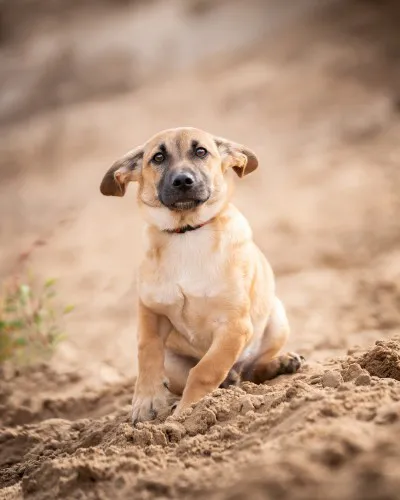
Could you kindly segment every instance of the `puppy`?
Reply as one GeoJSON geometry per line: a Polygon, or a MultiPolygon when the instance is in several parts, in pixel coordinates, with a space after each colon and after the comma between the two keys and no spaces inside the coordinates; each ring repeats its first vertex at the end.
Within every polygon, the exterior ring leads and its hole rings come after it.
{"type": "Polygon", "coordinates": [[[259,165],[256,155],[246,147],[194,128],[177,128],[161,132],[114,163],[104,176],[100,187],[101,193],[107,196],[124,196],[129,181],[138,183],[137,200],[147,225],[147,251],[139,270],[138,349],[138,375],[133,399],[132,418],[134,423],[153,419],[159,410],[167,407],[171,393],[182,396],[173,413],[177,415],[215,389],[240,379],[259,383],[283,373],[295,373],[300,367],[303,358],[293,353],[278,355],[289,334],[289,325],[282,302],[276,297],[273,272],[267,260],[253,241],[250,227],[246,219],[230,202],[230,184],[227,180],[227,173],[230,168],[241,178],[255,171],[259,165]]]}

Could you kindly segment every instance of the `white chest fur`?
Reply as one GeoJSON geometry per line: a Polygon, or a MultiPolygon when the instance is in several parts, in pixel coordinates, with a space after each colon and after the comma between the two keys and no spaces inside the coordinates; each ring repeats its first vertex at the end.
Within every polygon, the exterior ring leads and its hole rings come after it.
{"type": "Polygon", "coordinates": [[[206,226],[197,230],[181,234],[168,235],[168,240],[162,249],[162,255],[154,255],[150,252],[142,267],[141,271],[139,291],[141,299],[145,305],[162,313],[166,307],[178,305],[185,297],[213,297],[221,293],[224,285],[221,277],[224,267],[224,259],[220,252],[214,252],[215,240],[212,233],[206,226]]]}

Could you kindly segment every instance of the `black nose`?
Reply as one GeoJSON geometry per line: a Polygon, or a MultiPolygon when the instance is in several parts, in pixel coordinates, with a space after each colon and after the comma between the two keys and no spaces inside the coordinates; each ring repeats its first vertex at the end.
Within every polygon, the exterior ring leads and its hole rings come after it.
{"type": "Polygon", "coordinates": [[[185,191],[189,190],[193,187],[194,183],[195,180],[193,175],[188,172],[184,172],[186,173],[179,173],[174,176],[172,180],[172,186],[176,189],[183,191],[185,191]]]}

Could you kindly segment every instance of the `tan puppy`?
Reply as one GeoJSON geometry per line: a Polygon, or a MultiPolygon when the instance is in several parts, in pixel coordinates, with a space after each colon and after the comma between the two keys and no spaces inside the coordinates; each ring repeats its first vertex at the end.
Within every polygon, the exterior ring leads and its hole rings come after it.
{"type": "Polygon", "coordinates": [[[301,366],[301,359],[296,353],[277,356],[289,334],[289,327],[283,305],[276,296],[273,273],[266,259],[252,239],[252,232],[246,219],[231,203],[226,173],[231,167],[240,178],[254,171],[259,164],[255,154],[245,147],[194,128],[178,128],[161,132],[114,163],[104,176],[100,190],[105,195],[124,196],[128,182],[138,182],[138,202],[147,223],[148,248],[139,273],[139,316],[138,347],[139,369],[133,400],[133,422],[153,419],[160,409],[168,405],[170,391],[182,397],[175,410],[176,415],[221,385],[228,385],[239,378],[259,383],[283,373],[294,373],[301,366]]]}

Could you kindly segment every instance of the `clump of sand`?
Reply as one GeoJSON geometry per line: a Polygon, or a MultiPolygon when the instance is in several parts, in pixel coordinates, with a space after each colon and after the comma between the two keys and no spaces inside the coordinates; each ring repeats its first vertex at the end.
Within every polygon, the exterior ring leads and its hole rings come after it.
{"type": "Polygon", "coordinates": [[[388,377],[400,381],[400,339],[394,339],[391,341],[377,341],[375,347],[362,356],[359,361],[360,365],[367,370],[370,374],[383,378],[388,377]]]}

